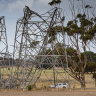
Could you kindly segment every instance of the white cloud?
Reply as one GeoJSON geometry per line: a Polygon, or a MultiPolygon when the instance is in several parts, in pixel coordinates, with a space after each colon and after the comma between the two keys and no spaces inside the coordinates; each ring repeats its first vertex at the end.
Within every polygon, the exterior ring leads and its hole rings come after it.
{"type": "Polygon", "coordinates": [[[0,0],[0,9],[2,10],[3,9],[9,12],[13,12],[17,11],[21,12],[25,6],[26,5],[30,7],[30,8],[35,7],[33,9],[37,8],[38,9],[37,7],[40,7],[41,9],[46,7],[47,5],[48,7],[48,2],[52,1],[50,0],[10,0],[10,2],[9,2],[5,0],[0,0]],[[33,5],[34,1],[36,5],[33,5]],[[43,6],[42,7],[42,5],[43,5],[43,6]]]}
{"type": "Polygon", "coordinates": [[[33,2],[33,0],[15,0],[15,1],[8,3],[8,11],[10,12],[15,11],[19,10],[17,11],[22,11],[22,10],[24,7],[26,5],[30,7],[32,6],[33,2]]]}
{"type": "Polygon", "coordinates": [[[47,3],[53,0],[51,0],[38,0],[42,3],[49,4],[47,3]]]}

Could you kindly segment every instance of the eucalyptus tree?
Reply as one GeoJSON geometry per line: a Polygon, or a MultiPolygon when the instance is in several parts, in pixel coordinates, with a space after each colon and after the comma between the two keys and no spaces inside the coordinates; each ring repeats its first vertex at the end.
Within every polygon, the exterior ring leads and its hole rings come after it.
{"type": "MultiPolygon", "coordinates": [[[[74,78],[79,82],[80,82],[82,88],[85,88],[85,71],[88,64],[88,58],[87,60],[88,56],[87,53],[88,49],[88,45],[93,41],[96,34],[96,17],[91,15],[90,14],[89,9],[93,8],[92,7],[92,6],[86,4],[86,6],[83,1],[84,0],[80,0],[82,1],[82,6],[81,10],[80,7],[78,12],[77,9],[73,6],[75,6],[73,1],[72,4],[73,4],[72,6],[72,10],[71,8],[72,14],[72,20],[69,20],[67,24],[63,29],[67,35],[69,37],[65,39],[69,39],[69,45],[72,47],[67,48],[68,59],[70,71],[70,75],[74,78]],[[82,53],[83,51],[83,55],[82,53]]],[[[51,5],[57,4],[61,3],[61,0],[51,0],[53,1],[48,3],[51,5]]],[[[56,26],[56,28],[60,30],[61,27],[60,26],[56,26]]],[[[79,0],[78,2],[80,3],[79,0]]],[[[68,11],[67,8],[66,10],[68,11]]]]}
{"type": "Polygon", "coordinates": [[[85,75],[85,70],[88,63],[87,60],[88,62],[87,57],[87,53],[86,55],[87,51],[87,47],[89,43],[89,41],[90,43],[95,36],[96,32],[96,18],[94,18],[88,19],[86,15],[87,14],[77,14],[76,18],[74,20],[68,21],[67,25],[64,29],[66,33],[67,31],[67,35],[69,36],[71,44],[73,45],[76,50],[76,51],[79,61],[77,62],[73,61],[75,62],[73,64],[77,65],[79,69],[77,69],[81,72],[77,73],[76,72],[73,67],[71,70],[71,71],[75,76],[77,80],[81,83],[81,87],[85,87],[85,77],[84,73],[85,75]],[[84,53],[84,60],[82,60],[82,56],[81,52],[83,51],[84,53]]]}
{"type": "Polygon", "coordinates": [[[49,2],[49,5],[53,6],[53,5],[61,3],[61,0],[51,0],[53,1],[49,2]]]}

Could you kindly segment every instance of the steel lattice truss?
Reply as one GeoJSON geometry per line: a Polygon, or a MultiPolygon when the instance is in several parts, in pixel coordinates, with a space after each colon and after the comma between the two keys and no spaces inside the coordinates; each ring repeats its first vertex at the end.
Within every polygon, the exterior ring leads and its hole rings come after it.
{"type": "Polygon", "coordinates": [[[6,82],[8,82],[10,78],[10,68],[9,55],[8,48],[7,39],[6,30],[5,23],[5,19],[3,15],[1,18],[0,16],[0,88],[4,88],[6,85],[7,87],[6,82]]]}
{"type": "Polygon", "coordinates": [[[63,29],[63,19],[64,19],[61,15],[62,11],[59,7],[58,9],[57,7],[50,10],[44,14],[40,15],[37,13],[29,9],[30,8],[26,6],[24,9],[24,14],[23,18],[22,18],[17,21],[15,37],[14,48],[13,56],[14,58],[14,64],[16,64],[15,69],[14,75],[13,77],[16,81],[17,86],[21,88],[26,88],[29,84],[34,85],[40,77],[44,66],[49,65],[53,70],[53,80],[54,84],[57,82],[55,78],[56,78],[55,75],[57,73],[59,74],[58,70],[55,69],[59,66],[62,66],[62,70],[66,69],[68,67],[67,64],[68,63],[63,63],[65,57],[65,61],[66,61],[65,54],[66,56],[65,44],[65,40],[63,29]],[[60,47],[62,51],[61,53],[60,51],[60,47]],[[62,48],[59,46],[63,46],[62,48]],[[58,29],[57,27],[58,25],[58,29]],[[62,58],[63,60],[61,60],[62,58]]]}

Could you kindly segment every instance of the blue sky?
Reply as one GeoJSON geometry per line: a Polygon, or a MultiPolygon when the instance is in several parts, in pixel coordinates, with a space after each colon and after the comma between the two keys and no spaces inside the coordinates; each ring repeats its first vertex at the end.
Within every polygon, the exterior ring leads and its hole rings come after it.
{"type": "Polygon", "coordinates": [[[13,49],[11,45],[13,45],[14,41],[16,26],[16,21],[23,16],[23,9],[25,5],[29,6],[30,8],[31,9],[40,13],[41,11],[41,13],[46,12],[49,8],[50,10],[50,5],[49,7],[48,2],[51,0],[0,0],[0,16],[5,16],[6,29],[7,33],[8,43],[9,47],[9,51],[13,52],[12,51],[13,49]]]}
{"type": "Polygon", "coordinates": [[[30,7],[30,9],[36,11],[36,12],[41,14],[46,12],[47,11],[52,8],[52,7],[48,5],[48,2],[52,1],[50,0],[0,0],[0,16],[5,16],[6,30],[7,34],[9,51],[11,51],[12,53],[13,47],[10,45],[13,45],[14,41],[16,26],[16,21],[23,16],[23,9],[25,6],[26,5],[30,7]]]}
{"type": "MultiPolygon", "coordinates": [[[[8,40],[9,50],[11,50],[11,53],[13,49],[12,46],[9,45],[13,45],[14,41],[16,26],[16,22],[19,18],[23,16],[23,9],[25,5],[29,6],[31,10],[33,10],[41,14],[44,13],[50,9],[51,9],[51,6],[48,5],[48,2],[52,1],[50,0],[0,0],[0,16],[5,16],[6,27],[7,35],[8,40]]],[[[61,7],[62,7],[64,11],[64,15],[65,15],[68,17],[66,18],[67,20],[71,18],[70,11],[68,9],[70,5],[69,2],[71,0],[61,0],[63,1],[61,7]]],[[[89,4],[96,5],[96,0],[87,0],[89,4]]],[[[78,4],[77,5],[78,7],[78,4]]],[[[80,4],[79,5],[80,7],[80,4]]]]}

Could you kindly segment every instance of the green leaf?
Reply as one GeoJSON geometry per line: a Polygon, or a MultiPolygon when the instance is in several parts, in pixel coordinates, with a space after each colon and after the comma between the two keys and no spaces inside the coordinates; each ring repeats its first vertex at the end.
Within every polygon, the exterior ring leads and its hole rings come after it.
{"type": "Polygon", "coordinates": [[[48,4],[52,6],[52,5],[61,3],[61,0],[52,0],[52,1],[48,3],[48,4]]]}

